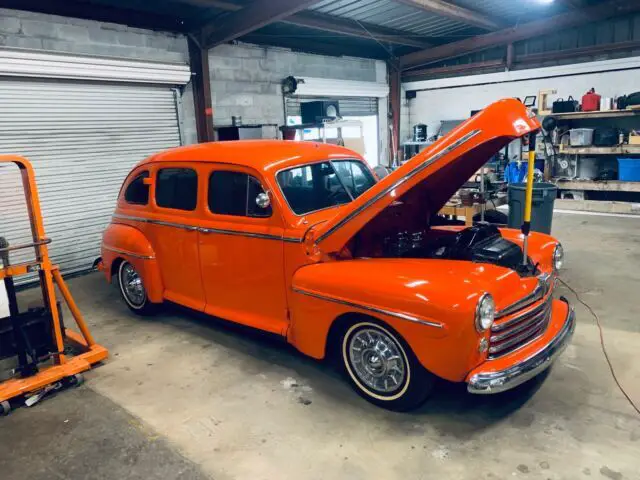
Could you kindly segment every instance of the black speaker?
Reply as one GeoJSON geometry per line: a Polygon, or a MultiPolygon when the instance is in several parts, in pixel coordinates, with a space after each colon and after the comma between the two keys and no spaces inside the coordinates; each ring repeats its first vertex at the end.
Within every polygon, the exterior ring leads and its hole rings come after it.
{"type": "Polygon", "coordinates": [[[301,115],[303,124],[313,124],[322,122],[323,120],[334,119],[340,116],[338,101],[314,101],[301,103],[301,115]]]}

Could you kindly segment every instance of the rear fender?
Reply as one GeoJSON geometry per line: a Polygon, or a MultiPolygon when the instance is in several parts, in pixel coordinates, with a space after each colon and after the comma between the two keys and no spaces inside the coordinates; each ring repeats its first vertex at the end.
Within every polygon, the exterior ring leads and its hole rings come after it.
{"type": "Polygon", "coordinates": [[[132,226],[123,224],[113,223],[108,226],[103,235],[102,248],[102,269],[109,283],[116,274],[119,264],[123,259],[132,264],[140,275],[144,284],[149,300],[154,303],[159,303],[163,301],[163,286],[159,267],[153,247],[142,231],[132,226]]]}

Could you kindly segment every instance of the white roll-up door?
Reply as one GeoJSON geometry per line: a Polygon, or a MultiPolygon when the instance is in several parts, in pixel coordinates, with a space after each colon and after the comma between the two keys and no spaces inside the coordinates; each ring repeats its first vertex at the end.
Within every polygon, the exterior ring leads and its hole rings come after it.
{"type": "MultiPolygon", "coordinates": [[[[53,262],[59,264],[64,274],[89,269],[100,254],[101,235],[109,221],[123,180],[135,164],[151,154],[180,144],[177,108],[173,90],[168,86],[148,86],[136,84],[94,83],[83,81],[20,79],[0,79],[0,154],[19,154],[29,159],[34,164],[47,236],[53,240],[50,250],[53,262]]],[[[31,241],[30,228],[17,168],[0,165],[0,236],[4,236],[13,244],[31,241]]],[[[33,257],[33,251],[13,254],[12,263],[33,257]]]]}

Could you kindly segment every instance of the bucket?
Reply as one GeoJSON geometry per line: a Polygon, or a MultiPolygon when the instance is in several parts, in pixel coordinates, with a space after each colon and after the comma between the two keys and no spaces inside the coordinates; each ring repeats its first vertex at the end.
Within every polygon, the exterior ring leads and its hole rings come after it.
{"type": "Polygon", "coordinates": [[[640,159],[624,158],[618,158],[619,170],[618,176],[619,180],[623,181],[640,182],[640,159]]]}

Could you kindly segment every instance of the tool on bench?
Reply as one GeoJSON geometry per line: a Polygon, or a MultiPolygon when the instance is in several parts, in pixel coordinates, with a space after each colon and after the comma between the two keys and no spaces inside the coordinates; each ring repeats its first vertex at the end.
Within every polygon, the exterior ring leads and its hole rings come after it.
{"type": "Polygon", "coordinates": [[[9,306],[9,317],[0,318],[0,360],[17,359],[17,366],[9,373],[9,378],[0,383],[0,415],[7,415],[19,399],[29,406],[34,404],[47,394],[68,385],[76,385],[82,382],[82,372],[89,370],[95,364],[107,358],[109,352],[103,347],[96,344],[56,265],[51,264],[47,245],[51,242],[45,235],[33,168],[28,160],[15,156],[0,156],[0,163],[14,163],[20,170],[27,208],[29,214],[33,241],[27,244],[11,245],[4,238],[0,238],[0,281],[4,280],[9,306]],[[14,277],[34,273],[38,274],[43,300],[43,306],[20,312],[17,299],[14,277]],[[81,333],[65,328],[62,317],[60,304],[57,300],[54,285],[58,286],[60,293],[67,305],[81,333]],[[11,264],[11,253],[23,249],[34,249],[35,257],[33,261],[11,264]],[[71,355],[70,350],[78,354],[71,355]]]}

